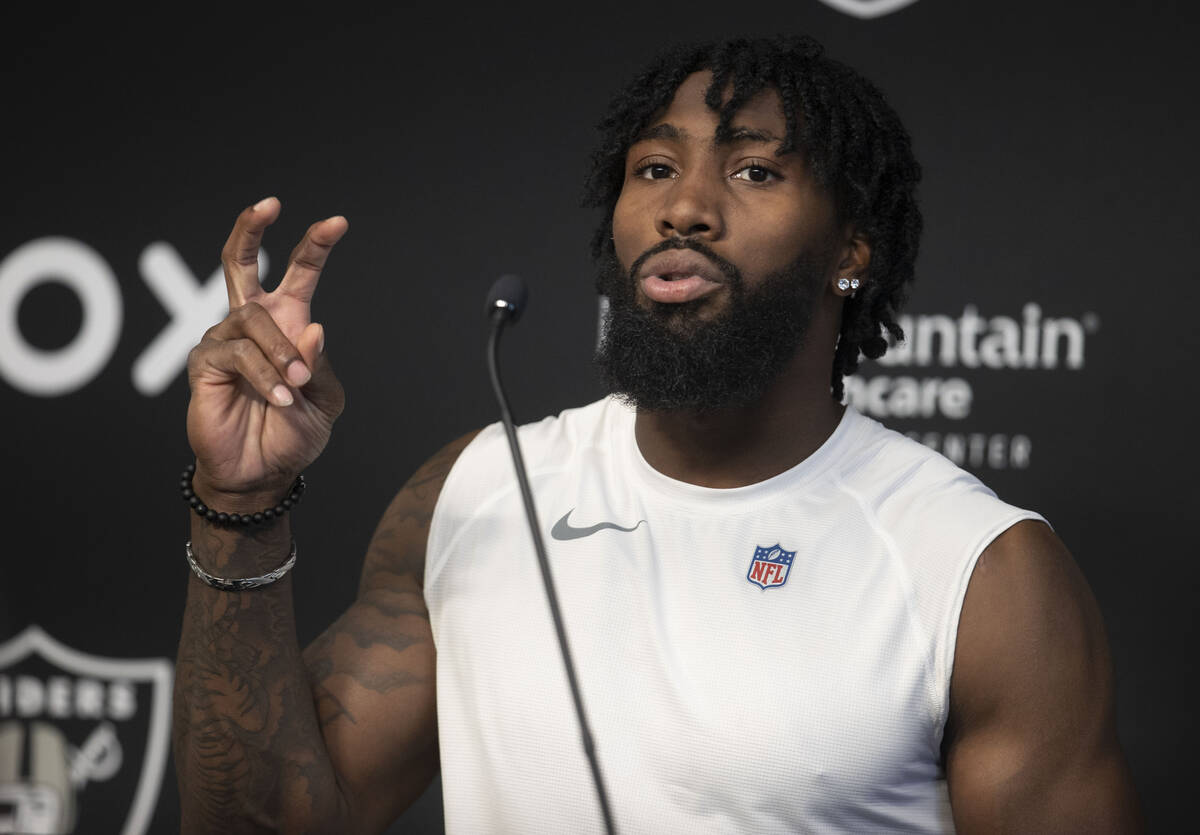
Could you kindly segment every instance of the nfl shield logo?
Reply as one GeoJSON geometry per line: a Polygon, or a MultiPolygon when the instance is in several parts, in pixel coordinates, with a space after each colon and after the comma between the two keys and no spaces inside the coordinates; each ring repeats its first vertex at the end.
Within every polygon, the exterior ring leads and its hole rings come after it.
{"type": "Polygon", "coordinates": [[[785,550],[778,544],[770,547],[757,546],[747,576],[748,581],[764,589],[781,586],[786,582],[796,552],[785,550]]]}

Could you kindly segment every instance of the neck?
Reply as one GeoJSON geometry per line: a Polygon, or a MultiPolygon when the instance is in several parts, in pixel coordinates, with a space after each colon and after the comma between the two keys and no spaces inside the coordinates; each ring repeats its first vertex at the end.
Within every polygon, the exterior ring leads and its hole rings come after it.
{"type": "Polygon", "coordinates": [[[681,410],[654,412],[638,410],[634,434],[643,457],[652,467],[671,478],[705,487],[726,488],[749,485],[782,473],[807,458],[830,437],[845,410],[829,394],[828,365],[822,360],[817,368],[801,350],[776,382],[758,401],[750,405],[700,412],[681,410]]]}

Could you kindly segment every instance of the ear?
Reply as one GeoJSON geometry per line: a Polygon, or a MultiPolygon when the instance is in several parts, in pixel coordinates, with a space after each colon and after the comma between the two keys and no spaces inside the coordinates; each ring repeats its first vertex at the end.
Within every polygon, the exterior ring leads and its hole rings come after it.
{"type": "Polygon", "coordinates": [[[852,295],[866,280],[871,258],[871,247],[867,236],[856,228],[850,227],[847,231],[841,250],[836,272],[832,277],[834,293],[843,297],[852,295]]]}

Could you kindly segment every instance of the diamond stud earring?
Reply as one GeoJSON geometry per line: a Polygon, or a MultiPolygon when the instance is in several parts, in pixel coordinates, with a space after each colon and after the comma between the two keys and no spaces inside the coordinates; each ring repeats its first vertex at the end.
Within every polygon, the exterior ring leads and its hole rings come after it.
{"type": "Polygon", "coordinates": [[[836,284],[839,290],[845,291],[850,288],[851,283],[848,279],[844,277],[840,277],[836,284]]]}

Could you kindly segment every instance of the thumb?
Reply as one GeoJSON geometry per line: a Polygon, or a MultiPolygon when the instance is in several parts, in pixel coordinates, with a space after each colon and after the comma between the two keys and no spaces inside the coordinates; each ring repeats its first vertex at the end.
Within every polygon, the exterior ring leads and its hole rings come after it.
{"type": "Polygon", "coordinates": [[[315,375],[318,361],[324,352],[325,333],[322,325],[316,322],[310,322],[303,330],[295,344],[305,363],[315,375]]]}
{"type": "Polygon", "coordinates": [[[344,391],[334,372],[325,350],[325,333],[322,325],[314,322],[307,325],[297,341],[296,346],[305,362],[312,371],[313,376],[301,389],[303,396],[324,412],[335,418],[341,412],[344,404],[344,391]]]}

